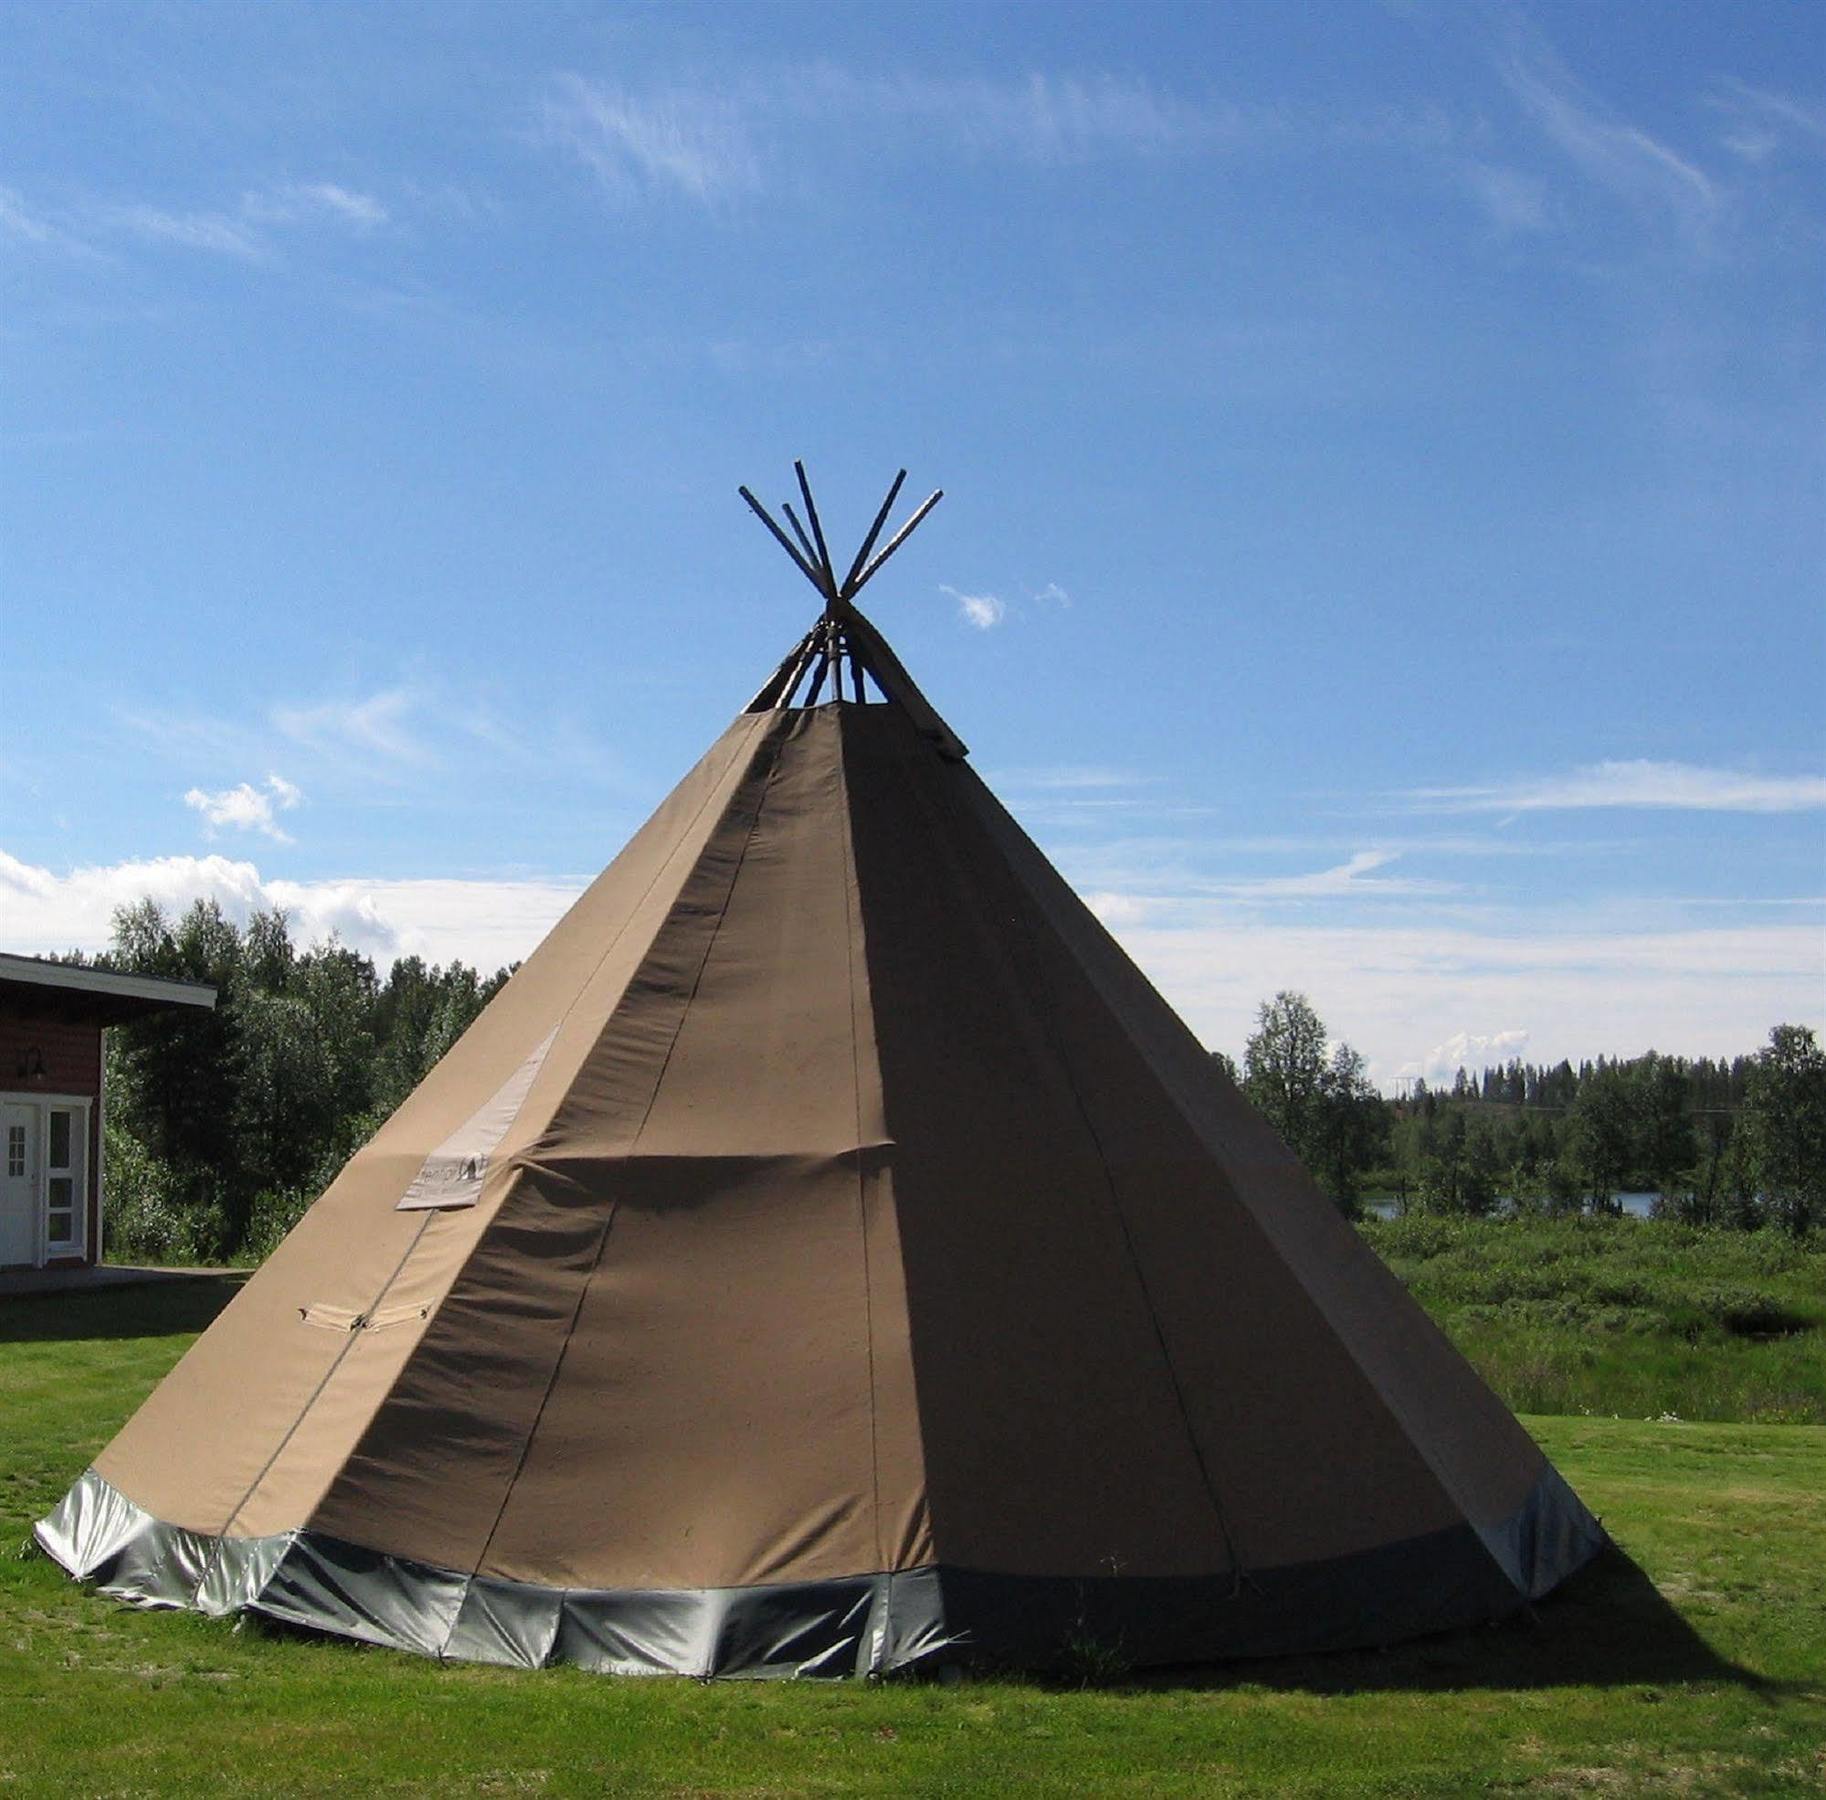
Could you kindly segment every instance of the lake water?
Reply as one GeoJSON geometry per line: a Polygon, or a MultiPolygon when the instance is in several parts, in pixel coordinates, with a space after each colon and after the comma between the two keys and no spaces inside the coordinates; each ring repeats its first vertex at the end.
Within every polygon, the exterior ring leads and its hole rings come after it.
{"type": "MultiPolygon", "coordinates": [[[[1652,1192],[1618,1194],[1614,1199],[1624,1215],[1640,1218],[1651,1217],[1658,1196],[1652,1192]]],[[[1377,1199],[1364,1202],[1364,1211],[1385,1218],[1398,1216],[1398,1203],[1391,1199],[1377,1199]]],[[[1495,1211],[1500,1212],[1511,1210],[1513,1203],[1511,1197],[1498,1197],[1495,1211]]]]}

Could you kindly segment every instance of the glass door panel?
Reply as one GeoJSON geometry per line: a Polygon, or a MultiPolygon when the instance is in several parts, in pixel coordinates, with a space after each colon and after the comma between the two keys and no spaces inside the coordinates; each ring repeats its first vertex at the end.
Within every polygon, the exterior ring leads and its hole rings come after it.
{"type": "Polygon", "coordinates": [[[83,1219],[81,1166],[86,1134],[82,1129],[85,1116],[74,1108],[51,1107],[47,1122],[46,1189],[46,1232],[47,1252],[52,1255],[67,1255],[81,1250],[83,1219]]]}

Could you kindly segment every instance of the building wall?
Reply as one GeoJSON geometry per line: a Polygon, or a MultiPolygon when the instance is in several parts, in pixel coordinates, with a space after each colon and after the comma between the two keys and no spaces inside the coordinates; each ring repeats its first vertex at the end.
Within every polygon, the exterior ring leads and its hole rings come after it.
{"type": "Polygon", "coordinates": [[[79,1258],[58,1259],[50,1266],[99,1261],[101,1245],[102,1028],[96,1024],[33,1016],[0,1006],[0,1091],[25,1094],[46,1093],[89,1098],[97,1102],[89,1108],[89,1143],[86,1169],[87,1221],[85,1254],[79,1258]]]}
{"type": "Polygon", "coordinates": [[[27,1092],[37,1090],[99,1099],[101,1089],[101,1027],[92,1023],[74,1023],[50,1018],[22,1016],[0,1008],[0,1090],[27,1092]],[[43,1075],[37,1073],[37,1059],[42,1058],[43,1075]]]}

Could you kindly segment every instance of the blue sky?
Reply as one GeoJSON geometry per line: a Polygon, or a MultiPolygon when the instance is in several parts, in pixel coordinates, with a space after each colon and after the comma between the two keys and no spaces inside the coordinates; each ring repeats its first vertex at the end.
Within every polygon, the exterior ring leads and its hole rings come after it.
{"type": "Polygon", "coordinates": [[[306,933],[490,964],[524,952],[734,712],[815,612],[816,600],[734,496],[740,481],[778,501],[804,455],[835,537],[854,542],[896,466],[948,498],[869,592],[870,609],[1003,797],[1210,1044],[1238,1051],[1262,997],[1300,987],[1385,1080],[1491,1056],[1752,1050],[1779,1019],[1826,1024],[1826,15],[1813,5],[1489,6],[1399,5],[11,7],[0,18],[0,625],[9,680],[0,754],[0,946],[29,952],[103,941],[112,906],[140,892],[286,905],[306,933]]]}

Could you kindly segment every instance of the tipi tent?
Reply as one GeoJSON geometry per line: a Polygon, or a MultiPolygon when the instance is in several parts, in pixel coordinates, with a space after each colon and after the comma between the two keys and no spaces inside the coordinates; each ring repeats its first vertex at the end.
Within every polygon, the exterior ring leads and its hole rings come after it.
{"type": "Polygon", "coordinates": [[[701,1675],[878,1673],[953,1658],[1045,1665],[1070,1642],[1103,1644],[1137,1665],[1372,1643],[1492,1618],[1548,1591],[1604,1541],[1585,1508],[1006,813],[853,601],[901,536],[869,560],[894,494],[840,582],[806,489],[807,525],[779,538],[826,599],[819,623],[431,1074],[360,1153],[37,1530],[67,1570],[139,1604],[242,1610],[437,1657],[701,1675]]]}

